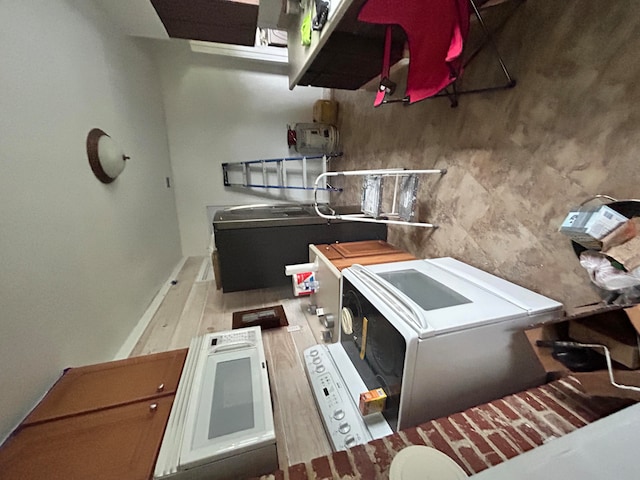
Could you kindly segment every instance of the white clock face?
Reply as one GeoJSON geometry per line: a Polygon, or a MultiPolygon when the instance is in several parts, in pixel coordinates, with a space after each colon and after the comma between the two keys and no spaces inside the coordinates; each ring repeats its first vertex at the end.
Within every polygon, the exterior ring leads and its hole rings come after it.
{"type": "Polygon", "coordinates": [[[351,335],[353,332],[353,315],[350,309],[346,307],[343,307],[341,313],[341,321],[342,329],[346,335],[351,335]]]}

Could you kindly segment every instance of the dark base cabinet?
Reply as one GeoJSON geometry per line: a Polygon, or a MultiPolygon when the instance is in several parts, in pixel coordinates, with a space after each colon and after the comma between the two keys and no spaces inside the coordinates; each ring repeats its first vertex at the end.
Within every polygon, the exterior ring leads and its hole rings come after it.
{"type": "Polygon", "coordinates": [[[286,276],[284,272],[286,265],[308,263],[308,245],[369,240],[387,240],[387,225],[379,223],[336,221],[329,223],[302,225],[288,225],[245,228],[217,228],[214,223],[215,242],[218,253],[219,268],[223,293],[291,284],[291,278],[286,276]]]}

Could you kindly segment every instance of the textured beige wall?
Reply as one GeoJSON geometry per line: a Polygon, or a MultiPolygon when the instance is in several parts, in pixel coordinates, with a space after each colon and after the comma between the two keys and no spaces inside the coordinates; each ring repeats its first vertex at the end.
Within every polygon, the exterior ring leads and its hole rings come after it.
{"type": "MultiPolygon", "coordinates": [[[[495,38],[518,86],[510,90],[463,96],[458,107],[451,109],[446,98],[431,99],[409,106],[397,104],[372,108],[373,93],[337,91],[335,95],[340,104],[340,127],[346,156],[333,169],[346,170],[369,167],[449,167],[449,173],[438,182],[429,179],[421,184],[418,216],[438,222],[442,227],[433,233],[417,228],[392,227],[389,240],[422,257],[452,256],[564,302],[568,308],[599,300],[567,239],[556,230],[570,207],[600,192],[619,198],[638,198],[638,147],[640,143],[640,83],[640,1],[603,2],[592,0],[528,0],[517,11],[495,38]]],[[[479,87],[501,79],[497,62],[485,50],[466,70],[465,87],[479,87]]],[[[353,185],[333,200],[337,203],[359,202],[359,186],[353,185]]],[[[495,11],[486,13],[490,23],[499,17],[495,11]]]]}

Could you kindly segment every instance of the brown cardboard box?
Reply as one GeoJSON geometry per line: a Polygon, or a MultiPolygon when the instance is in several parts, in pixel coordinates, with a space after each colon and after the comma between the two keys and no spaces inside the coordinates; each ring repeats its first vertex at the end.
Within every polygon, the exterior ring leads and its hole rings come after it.
{"type": "MultiPolygon", "coordinates": [[[[640,400],[640,391],[621,389],[612,384],[606,368],[592,372],[572,372],[560,362],[553,357],[553,348],[536,346],[536,340],[578,341],[570,336],[572,323],[601,324],[606,325],[613,317],[613,322],[621,323],[626,322],[633,333],[631,335],[636,342],[636,357],[638,356],[637,347],[638,332],[640,332],[640,305],[626,308],[619,306],[605,306],[598,309],[586,312],[579,312],[574,315],[566,317],[561,321],[540,326],[529,330],[525,332],[537,357],[548,375],[549,379],[562,377],[570,374],[579,380],[585,393],[596,396],[612,396],[640,400]]],[[[636,386],[640,388],[640,370],[626,370],[624,366],[613,367],[614,379],[618,384],[636,386]]],[[[618,340],[606,337],[601,328],[598,333],[600,341],[592,343],[606,344],[600,340],[615,344],[618,340]]],[[[627,359],[631,359],[632,355],[629,351],[629,339],[625,339],[623,352],[627,359]]],[[[600,349],[595,349],[599,354],[604,352],[600,349]]],[[[616,354],[617,359],[621,358],[616,354]]]]}
{"type": "Polygon", "coordinates": [[[626,309],[607,312],[583,319],[569,321],[568,335],[570,339],[583,343],[600,344],[608,347],[612,359],[631,369],[640,369],[640,358],[638,344],[638,333],[627,313],[633,309],[626,309]]]}
{"type": "Polygon", "coordinates": [[[382,388],[378,388],[360,394],[359,401],[359,409],[362,415],[365,416],[373,413],[382,412],[385,407],[387,395],[382,388]]]}

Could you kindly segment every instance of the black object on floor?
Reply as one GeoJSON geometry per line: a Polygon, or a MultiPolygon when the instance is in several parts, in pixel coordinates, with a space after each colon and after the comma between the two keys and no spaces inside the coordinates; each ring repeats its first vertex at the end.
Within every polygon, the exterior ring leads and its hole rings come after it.
{"type": "Polygon", "coordinates": [[[288,322],[283,308],[280,304],[276,306],[273,306],[250,310],[234,312],[233,314],[232,329],[236,329],[245,327],[260,326],[262,330],[273,328],[287,326],[288,322]]]}

